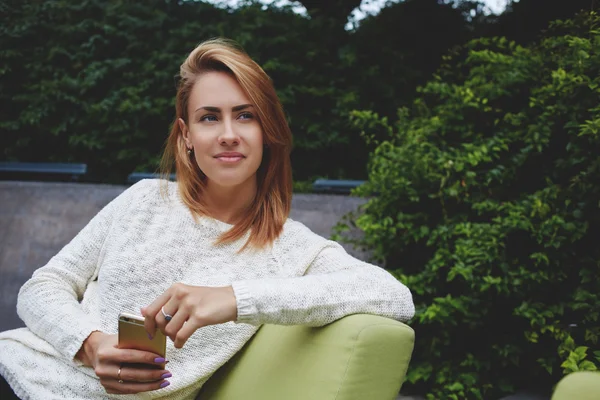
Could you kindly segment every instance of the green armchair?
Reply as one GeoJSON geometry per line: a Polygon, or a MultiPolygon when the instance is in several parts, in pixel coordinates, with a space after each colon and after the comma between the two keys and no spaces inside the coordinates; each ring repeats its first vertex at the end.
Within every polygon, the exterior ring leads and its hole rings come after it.
{"type": "Polygon", "coordinates": [[[562,378],[556,387],[551,400],[595,400],[600,399],[600,372],[581,371],[572,373],[562,378]]]}
{"type": "Polygon", "coordinates": [[[244,348],[233,358],[216,372],[203,387],[197,399],[208,400],[360,400],[391,400],[396,398],[405,376],[414,345],[414,331],[405,324],[386,318],[372,315],[358,314],[345,317],[326,326],[320,327],[264,325],[244,348]]]}

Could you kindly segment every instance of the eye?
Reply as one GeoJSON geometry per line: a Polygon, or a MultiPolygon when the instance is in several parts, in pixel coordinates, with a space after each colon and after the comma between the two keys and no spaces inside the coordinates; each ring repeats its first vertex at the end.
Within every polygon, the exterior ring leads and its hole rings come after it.
{"type": "Polygon", "coordinates": [[[238,117],[238,119],[252,119],[255,117],[249,112],[242,112],[238,117]]]}
{"type": "Polygon", "coordinates": [[[205,115],[200,118],[200,121],[204,121],[213,122],[217,121],[217,119],[215,115],[207,114],[209,115],[205,115]]]}

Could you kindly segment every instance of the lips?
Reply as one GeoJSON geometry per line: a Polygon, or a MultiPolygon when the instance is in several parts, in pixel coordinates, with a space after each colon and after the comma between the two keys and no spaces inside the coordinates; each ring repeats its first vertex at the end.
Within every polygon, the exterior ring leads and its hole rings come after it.
{"type": "Polygon", "coordinates": [[[221,162],[230,163],[236,163],[240,161],[244,158],[244,155],[240,153],[236,152],[224,152],[216,155],[215,158],[221,162]]]}
{"type": "Polygon", "coordinates": [[[243,158],[244,156],[244,155],[238,152],[224,152],[216,155],[215,158],[243,158]]]}

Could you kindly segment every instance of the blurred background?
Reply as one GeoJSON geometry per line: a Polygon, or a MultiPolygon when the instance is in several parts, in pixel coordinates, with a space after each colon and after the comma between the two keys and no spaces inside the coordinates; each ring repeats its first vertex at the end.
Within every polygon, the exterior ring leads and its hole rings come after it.
{"type": "Polygon", "coordinates": [[[403,0],[260,1],[122,0],[0,0],[0,141],[2,162],[86,163],[84,182],[122,184],[133,171],[155,172],[174,114],[175,83],[180,63],[199,42],[216,36],[237,40],[273,79],[295,137],[292,157],[295,192],[310,191],[314,179],[366,181],[352,193],[365,198],[359,211],[350,213],[338,224],[331,238],[359,247],[411,288],[418,311],[412,322],[418,340],[403,391],[435,399],[493,399],[520,392],[549,397],[552,387],[563,375],[580,370],[596,370],[600,365],[600,190],[600,21],[595,0],[403,0]],[[360,238],[347,232],[360,229],[360,238]]]}
{"type": "Polygon", "coordinates": [[[351,110],[370,110],[393,120],[399,107],[410,105],[417,95],[416,88],[430,80],[452,48],[465,44],[472,38],[502,35],[523,46],[534,41],[551,20],[573,16],[577,10],[590,8],[590,0],[505,2],[494,0],[484,2],[423,0],[397,1],[340,0],[322,1],[171,1],[167,0],[129,1],[37,1],[5,0],[1,3],[0,52],[0,137],[4,161],[82,162],[88,165],[87,181],[121,183],[131,171],[154,171],[174,114],[175,77],[184,58],[201,41],[219,35],[237,40],[274,80],[294,134],[293,168],[295,181],[311,181],[318,177],[334,179],[366,179],[368,154],[373,148],[367,144],[351,119],[351,110]]]}

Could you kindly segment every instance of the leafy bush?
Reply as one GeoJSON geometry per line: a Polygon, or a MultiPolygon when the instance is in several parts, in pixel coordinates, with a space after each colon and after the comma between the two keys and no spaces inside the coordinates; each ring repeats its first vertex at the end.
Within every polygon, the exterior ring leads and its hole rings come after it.
{"type": "MultiPolygon", "coordinates": [[[[475,40],[449,58],[434,79],[419,90],[419,97],[410,108],[402,108],[394,125],[370,110],[353,113],[354,122],[363,129],[367,141],[375,140],[377,146],[369,161],[369,182],[355,191],[361,196],[372,196],[359,215],[349,217],[364,233],[364,238],[355,243],[371,250],[375,257],[411,288],[418,310],[412,324],[416,332],[416,346],[404,389],[419,393],[428,392],[428,399],[490,399],[522,388],[550,390],[563,374],[578,370],[596,370],[600,364],[599,340],[600,334],[600,102],[600,18],[593,14],[554,23],[539,44],[524,48],[501,38],[475,40]]],[[[343,232],[348,226],[340,223],[336,239],[344,240],[343,232]]]]}
{"type": "Polygon", "coordinates": [[[238,41],[261,64],[274,80],[289,115],[295,138],[293,158],[296,178],[309,179],[318,175],[351,176],[357,171],[365,175],[367,151],[360,151],[358,164],[346,151],[341,159],[328,155],[333,147],[365,149],[357,131],[353,142],[347,134],[351,128],[345,115],[357,105],[354,92],[341,89],[346,65],[339,55],[322,43],[328,28],[296,14],[289,7],[264,9],[252,0],[237,10],[220,9],[204,2],[151,0],[144,2],[86,0],[79,2],[45,0],[33,2],[16,2],[5,7],[7,23],[0,26],[0,56],[3,66],[0,70],[0,140],[5,158],[23,161],[60,161],[87,162],[94,180],[122,182],[127,174],[135,169],[154,170],[172,119],[175,79],[180,63],[199,42],[217,36],[225,36],[238,41]]]}
{"type": "Polygon", "coordinates": [[[306,179],[320,170],[333,173],[335,160],[306,152],[349,143],[343,135],[349,124],[340,114],[357,105],[335,109],[343,94],[331,78],[343,76],[326,46],[315,46],[324,35],[310,20],[296,14],[289,8],[262,8],[259,4],[248,2],[238,10],[220,9],[204,2],[151,0],[144,2],[87,0],[79,2],[44,0],[33,2],[13,2],[5,7],[7,23],[0,26],[0,56],[3,66],[0,70],[0,135],[4,158],[25,161],[71,161],[88,163],[93,179],[122,182],[127,174],[135,169],[154,170],[172,119],[176,77],[182,60],[201,41],[218,36],[226,36],[240,42],[274,79],[282,99],[292,116],[291,121],[295,131],[296,164],[305,165],[297,174],[306,179]],[[324,118],[325,110],[334,110],[332,118],[324,118]],[[319,73],[333,64],[336,68],[319,73]]]}
{"type": "Polygon", "coordinates": [[[0,27],[0,142],[3,160],[86,162],[93,180],[120,182],[133,170],[154,170],[173,115],[175,76],[183,59],[196,44],[211,37],[224,36],[238,41],[272,78],[287,112],[294,135],[293,166],[295,179],[312,180],[317,177],[365,179],[368,151],[357,130],[347,120],[351,109],[369,108],[376,104],[388,104],[401,98],[405,105],[413,94],[415,86],[437,67],[445,46],[462,39],[465,22],[458,11],[434,1],[422,9],[414,0],[383,10],[379,16],[364,22],[364,33],[333,30],[329,20],[320,18],[311,19],[295,14],[290,7],[265,7],[252,0],[241,2],[238,9],[220,9],[203,2],[187,0],[149,0],[144,2],[88,0],[73,2],[54,0],[23,1],[7,0],[0,8],[6,15],[0,27]],[[405,41],[394,41],[395,50],[372,45],[376,42],[387,43],[398,27],[397,15],[410,22],[427,11],[429,24],[402,24],[405,28],[397,37],[410,37],[410,49],[405,41]],[[444,24],[445,42],[427,33],[450,16],[453,24],[444,24]],[[429,49],[426,57],[417,56],[424,47],[429,49]]]}
{"type": "Polygon", "coordinates": [[[172,118],[176,73],[187,52],[203,37],[216,34],[218,28],[202,26],[198,20],[181,25],[178,21],[201,16],[203,20],[223,21],[228,13],[205,3],[191,4],[154,0],[143,2],[86,0],[79,2],[45,1],[16,2],[5,10],[9,13],[0,30],[0,58],[4,67],[0,72],[0,136],[5,158],[23,161],[71,161],[88,163],[91,173],[101,180],[123,182],[125,176],[137,167],[154,169],[172,118]]]}

